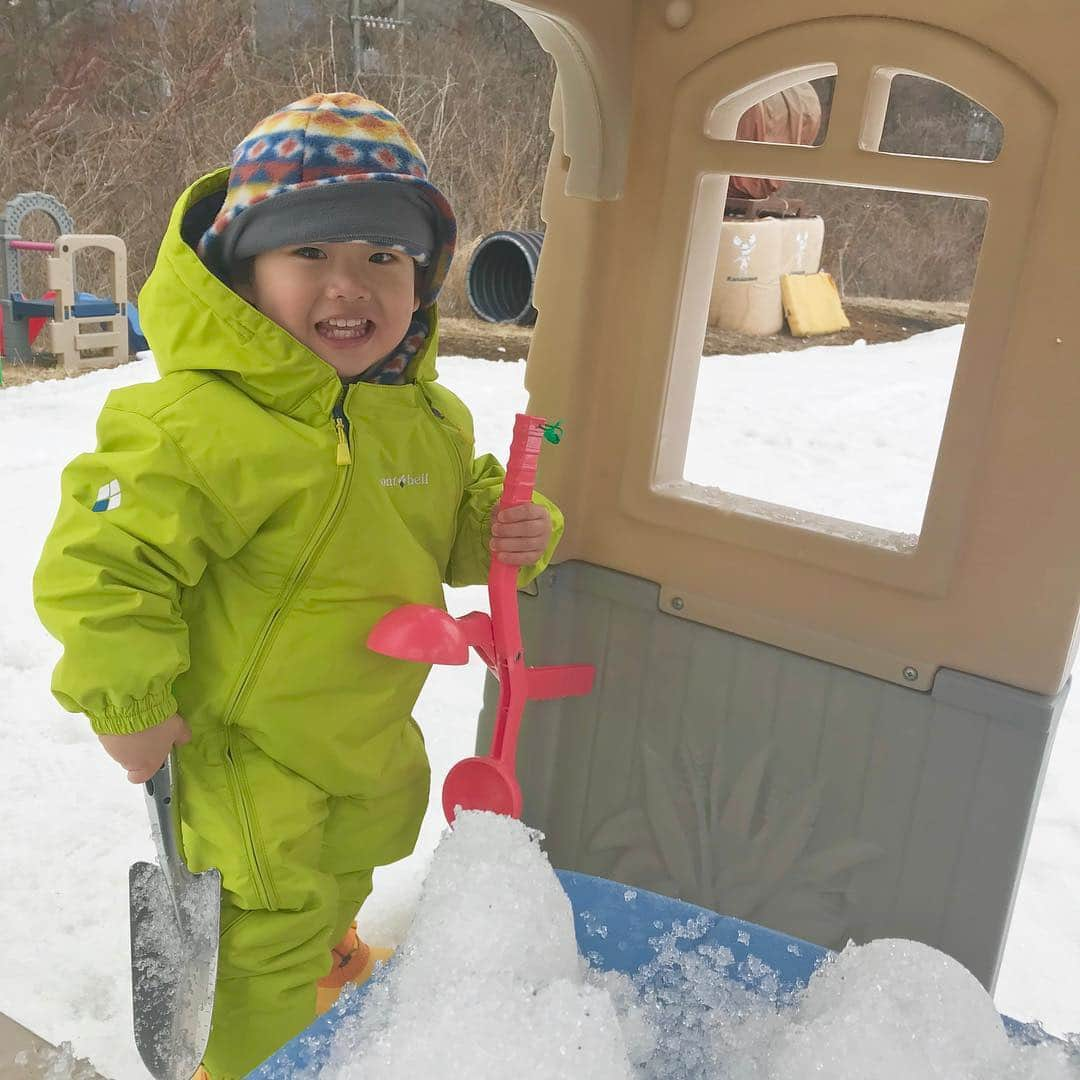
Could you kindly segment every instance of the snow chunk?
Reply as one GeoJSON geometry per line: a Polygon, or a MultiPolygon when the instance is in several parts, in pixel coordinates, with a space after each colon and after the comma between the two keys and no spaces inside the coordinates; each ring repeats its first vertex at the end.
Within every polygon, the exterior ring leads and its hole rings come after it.
{"type": "Polygon", "coordinates": [[[1063,1080],[1078,1080],[1080,1062],[1059,1045],[1026,1046],[1009,1038],[988,994],[969,972],[953,958],[918,942],[885,939],[847,948],[820,966],[805,989],[794,993],[779,992],[775,976],[759,958],[749,956],[738,969],[742,978],[753,982],[754,992],[724,975],[734,958],[709,955],[706,946],[687,953],[675,948],[676,932],[659,939],[657,959],[633,979],[657,1028],[655,1051],[645,1057],[640,1075],[653,1080],[670,1077],[691,1080],[799,1080],[811,1076],[834,1080],[1063,1080]]]}
{"type": "Polygon", "coordinates": [[[542,834],[510,818],[486,812],[462,813],[435,852],[403,954],[423,962],[409,965],[412,970],[422,967],[437,980],[465,981],[469,976],[512,975],[542,985],[561,979],[580,979],[583,965],[578,956],[571,905],[539,844],[542,834]]]}
{"type": "MultiPolygon", "coordinates": [[[[100,1076],[88,1060],[76,1057],[70,1042],[64,1042],[55,1048],[42,1046],[36,1047],[31,1051],[19,1051],[12,1060],[12,1064],[23,1074],[45,1080],[101,1080],[100,1076]]],[[[0,1065],[7,1064],[2,1059],[0,1065]]]]}
{"type": "Polygon", "coordinates": [[[586,979],[587,969],[577,952],[571,905],[538,843],[542,836],[513,819],[484,812],[463,812],[438,846],[406,941],[369,990],[362,1015],[342,1021],[322,1080],[392,1080],[430,1076],[482,1080],[518,1076],[542,1080],[588,1075],[591,1080],[623,1080],[631,1075],[622,1033],[610,994],[586,979]]]}
{"type": "Polygon", "coordinates": [[[1037,1080],[1080,1076],[1080,1071],[1057,1046],[1025,1047],[1010,1041],[992,1001],[980,983],[955,959],[924,944],[908,940],[879,939],[862,946],[850,945],[818,969],[800,1000],[797,1014],[765,1057],[765,1075],[783,1077],[806,1075],[828,1076],[831,1080],[863,1080],[870,1075],[878,1080],[982,1080],[988,1078],[1037,1080]]]}

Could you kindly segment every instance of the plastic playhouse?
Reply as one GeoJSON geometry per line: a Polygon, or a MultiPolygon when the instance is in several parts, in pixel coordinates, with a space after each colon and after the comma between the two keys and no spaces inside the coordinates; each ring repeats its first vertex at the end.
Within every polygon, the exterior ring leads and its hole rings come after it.
{"type": "MultiPolygon", "coordinates": [[[[1071,222],[1058,155],[1076,79],[1052,39],[1079,14],[1063,2],[1026,21],[961,3],[875,4],[876,15],[850,16],[830,1],[721,10],[705,3],[563,3],[512,4],[560,64],[552,117],[556,133],[543,199],[547,226],[535,293],[538,316],[528,363],[529,411],[564,418],[572,449],[545,457],[537,483],[566,509],[569,525],[555,566],[522,601],[523,636],[539,662],[595,662],[598,688],[588,697],[529,704],[519,742],[525,820],[545,832],[553,864],[670,894],[827,945],[882,936],[916,938],[953,955],[992,988],[1042,777],[1074,652],[1080,578],[1080,492],[1074,479],[1080,436],[1065,402],[1076,400],[1075,367],[1067,362],[1071,222]],[[990,218],[922,528],[917,537],[777,506],[685,481],[684,462],[729,173],[960,195],[989,202],[990,218]],[[993,162],[882,154],[876,151],[894,76],[903,71],[946,83],[993,112],[1007,133],[993,162]],[[761,98],[823,73],[837,76],[827,135],[818,147],[738,141],[738,119],[761,98]],[[711,824],[724,807],[749,798],[783,800],[805,813],[800,853],[735,899],[721,867],[753,878],[760,806],[744,806],[745,835],[728,837],[711,824]],[[724,784],[695,793],[686,758],[723,768],[724,784]],[[702,848],[727,853],[707,875],[693,853],[702,848]],[[667,808],[646,797],[655,775],[673,795],[667,808]],[[834,871],[804,879],[806,861],[834,871]]],[[[487,744],[493,719],[486,707],[478,743],[487,744]]]]}
{"type": "MultiPolygon", "coordinates": [[[[538,312],[528,364],[529,413],[565,418],[566,446],[543,459],[537,483],[565,509],[568,524],[557,562],[520,601],[522,634],[534,662],[596,665],[592,694],[527,703],[516,750],[525,822],[543,831],[553,866],[684,900],[826,948],[884,937],[922,941],[956,958],[992,992],[1043,777],[1076,648],[1080,579],[1078,372],[1072,359],[1073,255],[1080,229],[1069,198],[1080,74],[1073,57],[1080,11],[1070,0],[1051,0],[1035,10],[954,0],[881,0],[856,8],[836,0],[724,5],[688,0],[493,0],[521,16],[559,66],[550,119],[555,135],[544,191],[545,234],[530,300],[538,312]],[[826,183],[985,200],[990,215],[922,527],[914,536],[757,500],[684,479],[688,435],[731,175],[826,183]],[[945,84],[991,112],[1004,127],[1004,144],[994,161],[883,153],[879,147],[894,77],[905,74],[945,84]],[[739,118],[772,95],[827,74],[837,78],[827,133],[817,146],[740,139],[739,118]],[[787,810],[766,824],[765,807],[787,810]]],[[[476,750],[485,753],[497,724],[498,682],[490,677],[476,750]]]]}
{"type": "Polygon", "coordinates": [[[0,355],[10,361],[31,363],[35,352],[55,355],[69,373],[116,365],[147,345],[141,333],[136,306],[127,300],[127,259],[125,243],[117,236],[78,234],[67,210],[53,197],[40,192],[18,194],[8,201],[0,218],[0,355]],[[92,249],[105,250],[111,258],[112,297],[104,299],[76,290],[75,260],[78,253],[92,249]],[[22,258],[30,254],[45,255],[48,290],[40,299],[27,298],[23,293],[22,258]],[[52,243],[23,240],[18,233],[24,218],[35,211],[49,216],[60,235],[52,243]]]}

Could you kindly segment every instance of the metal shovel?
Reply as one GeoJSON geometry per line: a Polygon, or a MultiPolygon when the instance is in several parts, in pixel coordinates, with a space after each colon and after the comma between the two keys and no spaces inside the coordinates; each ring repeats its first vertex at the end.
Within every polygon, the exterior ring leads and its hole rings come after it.
{"type": "Polygon", "coordinates": [[[144,787],[159,865],[143,862],[132,864],[129,871],[131,963],[135,1043],[144,1063],[155,1080],[190,1080],[200,1064],[209,1037],[217,968],[220,915],[221,876],[215,868],[193,876],[186,867],[179,851],[170,757],[144,787]]]}

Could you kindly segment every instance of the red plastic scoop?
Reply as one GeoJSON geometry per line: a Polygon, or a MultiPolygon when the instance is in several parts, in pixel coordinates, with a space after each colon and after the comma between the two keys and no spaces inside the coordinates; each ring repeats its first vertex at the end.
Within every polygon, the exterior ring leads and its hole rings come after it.
{"type": "MultiPolygon", "coordinates": [[[[490,754],[463,759],[450,770],[443,786],[442,803],[447,820],[452,823],[457,808],[487,810],[519,818],[523,802],[515,771],[517,738],[526,701],[584,695],[591,691],[595,673],[593,665],[565,665],[532,668],[526,667],[520,629],[516,583],[518,568],[492,557],[488,581],[491,616],[476,611],[456,619],[436,607],[409,604],[390,612],[372,629],[366,644],[374,651],[397,658],[428,663],[461,664],[467,662],[469,646],[473,647],[498,679],[500,691],[490,754]]],[[[545,433],[555,431],[540,418],[518,413],[499,509],[531,501],[539,455],[545,433]]]]}

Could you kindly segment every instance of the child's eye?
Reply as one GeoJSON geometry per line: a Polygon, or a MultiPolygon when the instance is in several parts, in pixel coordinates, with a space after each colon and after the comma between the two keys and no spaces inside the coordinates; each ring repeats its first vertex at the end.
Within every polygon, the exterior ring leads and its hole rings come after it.
{"type": "Polygon", "coordinates": [[[303,246],[294,250],[294,254],[305,259],[318,259],[326,257],[322,249],[312,246],[303,246]]]}
{"type": "Polygon", "coordinates": [[[389,251],[380,251],[374,253],[370,256],[369,261],[379,264],[387,264],[396,261],[398,257],[397,253],[389,251]]]}

